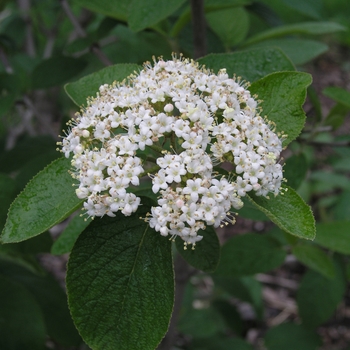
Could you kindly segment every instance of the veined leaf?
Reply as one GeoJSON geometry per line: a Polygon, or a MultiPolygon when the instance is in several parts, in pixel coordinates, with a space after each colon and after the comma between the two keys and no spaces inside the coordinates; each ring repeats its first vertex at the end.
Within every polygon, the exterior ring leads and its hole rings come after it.
{"type": "Polygon", "coordinates": [[[144,218],[149,208],[143,199],[143,206],[132,216],[126,217],[119,213],[114,218],[106,217],[94,220],[79,237],[73,248],[68,265],[67,284],[69,305],[73,319],[82,337],[91,348],[98,350],[151,350],[155,349],[167,330],[173,306],[174,292],[174,281],[171,251],[171,242],[149,227],[148,223],[139,219],[140,215],[144,218]]]}
{"type": "Polygon", "coordinates": [[[1,243],[10,243],[19,242],[35,236],[45,231],[63,220],[82,205],[82,200],[77,198],[73,185],[74,181],[68,172],[70,165],[70,160],[63,158],[59,158],[53,162],[40,172],[30,181],[22,192],[17,197],[11,205],[5,226],[1,236],[1,243]]]}
{"type": "Polygon", "coordinates": [[[250,82],[253,82],[271,73],[282,71],[292,71],[296,69],[291,62],[281,50],[276,48],[258,48],[249,50],[232,53],[218,54],[210,54],[198,60],[201,65],[205,65],[217,73],[220,69],[225,68],[230,76],[237,75],[250,82]]]}
{"type": "Polygon", "coordinates": [[[315,221],[311,209],[293,189],[286,187],[288,190],[276,196],[271,195],[269,199],[265,197],[250,194],[249,197],[254,205],[262,211],[278,226],[285,231],[293,235],[306,239],[315,239],[315,221]]]}
{"type": "Polygon", "coordinates": [[[273,73],[253,83],[249,89],[252,94],[257,94],[259,99],[263,101],[260,104],[263,116],[266,116],[268,120],[273,121],[276,125],[276,130],[280,132],[284,132],[287,136],[283,143],[284,147],[299,135],[304,126],[305,120],[305,114],[302,108],[306,97],[307,87],[312,83],[312,78],[310,74],[299,72],[280,72],[273,73]]]}

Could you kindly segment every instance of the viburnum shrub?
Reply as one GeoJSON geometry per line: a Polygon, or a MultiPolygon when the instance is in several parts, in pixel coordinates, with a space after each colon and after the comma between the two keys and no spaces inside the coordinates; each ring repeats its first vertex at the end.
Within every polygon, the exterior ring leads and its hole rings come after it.
{"type": "Polygon", "coordinates": [[[180,237],[184,240],[185,248],[189,243],[193,246],[204,237],[197,232],[209,226],[218,227],[224,223],[236,222],[230,208],[241,209],[243,205],[241,198],[251,191],[260,196],[279,195],[283,178],[282,167],[280,163],[283,135],[276,132],[274,123],[259,115],[257,96],[252,96],[245,83],[229,76],[223,68],[216,75],[192,60],[174,57],[167,62],[161,58],[152,65],[147,62],[139,73],[130,76],[121,83],[101,85],[97,96],[88,100],[88,105],[69,123],[70,129],[62,143],[62,151],[67,158],[73,155],[71,162],[74,170],[71,175],[80,182],[76,192],[78,198],[84,199],[84,208],[88,217],[114,216],[119,211],[127,217],[136,211],[143,201],[132,190],[148,177],[152,180],[152,191],[158,196],[157,205],[153,206],[145,219],[151,226],[163,236],[180,237]],[[229,162],[233,167],[227,172],[223,166],[229,162]],[[142,154],[149,155],[143,160],[142,154]]]}
{"type": "Polygon", "coordinates": [[[74,323],[83,339],[94,350],[138,350],[155,349],[167,332],[173,309],[178,313],[179,307],[174,308],[174,276],[173,255],[179,254],[192,266],[205,272],[215,272],[216,276],[226,278],[237,272],[244,276],[271,270],[283,262],[286,254],[273,241],[260,235],[241,236],[249,241],[251,254],[241,261],[241,267],[236,263],[235,246],[229,242],[221,249],[215,229],[233,223],[243,209],[253,207],[261,211],[285,232],[301,238],[313,239],[315,235],[314,219],[309,207],[284,179],[282,150],[302,131],[305,119],[302,107],[311,77],[305,73],[295,72],[289,60],[276,49],[260,49],[256,51],[203,57],[198,62],[180,56],[167,60],[160,58],[142,66],[123,64],[111,66],[66,86],[66,93],[81,106],[81,111],[69,123],[58,149],[65,155],[54,161],[32,179],[11,205],[1,239],[3,243],[19,242],[38,235],[78,211],[51,249],[54,254],[70,253],[66,280],[69,306],[74,323]],[[264,68],[259,70],[249,63],[248,57],[254,57],[264,68]],[[237,77],[232,72],[232,64],[238,66],[237,77]]]}

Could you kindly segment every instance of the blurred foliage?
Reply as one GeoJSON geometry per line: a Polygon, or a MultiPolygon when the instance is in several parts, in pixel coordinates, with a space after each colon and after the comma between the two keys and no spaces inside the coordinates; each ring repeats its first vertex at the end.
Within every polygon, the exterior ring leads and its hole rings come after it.
{"type": "MultiPolygon", "coordinates": [[[[172,51],[192,58],[194,50],[190,4],[182,0],[163,1],[115,0],[10,1],[2,0],[0,7],[0,227],[4,227],[9,207],[17,195],[23,206],[30,202],[28,191],[43,193],[40,204],[43,210],[53,201],[44,197],[43,188],[54,186],[58,189],[57,202],[66,202],[66,207],[51,207],[52,216],[42,221],[35,219],[36,212],[30,211],[18,228],[24,238],[29,238],[26,232],[33,224],[42,234],[23,242],[0,245],[0,346],[1,350],[24,349],[87,349],[74,327],[70,317],[63,288],[38,264],[38,253],[62,254],[70,252],[76,240],[89,224],[76,215],[54,245],[47,230],[69,216],[82,203],[64,189],[68,184],[44,182],[66,169],[55,145],[57,137],[66,122],[85,101],[91,91],[97,90],[100,83],[109,83],[124,78],[153,56],[171,57],[172,51]],[[26,185],[35,175],[40,181],[26,185]]],[[[350,274],[350,204],[350,136],[340,132],[350,115],[350,92],[341,87],[328,86],[321,93],[335,102],[327,114],[321,107],[320,98],[311,84],[307,94],[312,111],[307,115],[306,128],[299,137],[290,130],[291,143],[286,155],[285,176],[293,190],[289,196],[300,196],[312,206],[317,221],[316,240],[307,242],[278,228],[262,233],[252,232],[230,238],[222,246],[220,263],[217,237],[212,236],[210,242],[217,250],[210,258],[187,256],[188,261],[203,271],[188,282],[178,323],[178,330],[186,341],[176,349],[191,350],[232,349],[253,349],[245,338],[250,327],[261,327],[264,344],[268,350],[291,349],[317,349],[322,342],[315,330],[330,319],[343,299],[350,274]],[[264,322],[263,287],[255,275],[277,269],[284,263],[286,255],[293,255],[306,269],[295,297],[300,317],[270,328],[264,322]],[[238,300],[250,305],[254,317],[248,321],[241,312],[238,300]]],[[[205,0],[207,54],[198,61],[215,70],[225,66],[231,75],[238,71],[242,77],[252,82],[252,92],[269,79],[282,85],[287,75],[273,72],[300,70],[307,71],[307,64],[335,46],[340,46],[349,52],[350,40],[350,8],[348,0],[205,0]]],[[[248,202],[238,215],[254,221],[265,221],[270,211],[259,212],[259,202],[248,202]]],[[[294,101],[295,88],[288,95],[294,101]]],[[[267,104],[264,109],[273,111],[274,107],[267,104]]]]}

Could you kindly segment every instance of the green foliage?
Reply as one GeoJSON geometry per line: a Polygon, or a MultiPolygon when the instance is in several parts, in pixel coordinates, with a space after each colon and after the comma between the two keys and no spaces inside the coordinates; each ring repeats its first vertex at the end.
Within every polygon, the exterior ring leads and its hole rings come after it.
{"type": "MultiPolygon", "coordinates": [[[[137,213],[128,218],[119,213],[114,218],[106,217],[91,220],[74,212],[82,207],[82,200],[76,198],[74,182],[68,171],[72,165],[56,151],[56,136],[70,116],[96,96],[101,85],[118,83],[142,69],[141,64],[155,56],[169,58],[173,52],[189,57],[194,50],[192,16],[200,17],[185,0],[158,1],[122,0],[77,0],[57,2],[50,0],[45,2],[35,1],[28,10],[22,2],[0,1],[2,16],[0,24],[0,226],[2,231],[0,249],[0,349],[43,349],[47,340],[59,348],[82,348],[88,346],[95,350],[134,349],[155,349],[167,331],[173,307],[175,277],[177,291],[187,285],[184,301],[178,317],[177,329],[184,343],[175,345],[180,349],[197,350],[254,349],[244,338],[252,326],[260,329],[267,350],[317,349],[323,344],[315,328],[329,320],[342,300],[350,274],[349,206],[350,196],[349,176],[350,167],[349,136],[343,133],[350,108],[350,91],[338,86],[326,87],[321,93],[333,101],[329,112],[323,113],[323,104],[304,65],[341,43],[346,51],[350,45],[349,22],[350,8],[346,0],[205,0],[203,17],[207,22],[206,32],[207,55],[198,59],[199,64],[216,72],[222,69],[250,84],[249,91],[259,99],[260,114],[272,122],[271,128],[286,135],[283,145],[288,147],[282,161],[288,190],[277,196],[270,194],[269,199],[252,195],[243,198],[244,207],[238,210],[239,225],[218,234],[211,225],[199,233],[204,236],[194,249],[184,249],[183,239],[172,241],[159,235],[143,220],[157,198],[146,181],[130,191],[146,198],[137,213]],[[307,269],[297,290],[298,318],[302,323],[292,321],[269,328],[264,319],[263,275],[278,269],[284,262],[288,251],[307,269]],[[67,296],[56,280],[42,269],[36,255],[49,252],[56,255],[70,253],[67,285],[71,315],[67,307],[67,296]],[[192,268],[174,277],[172,254],[180,254],[192,268]],[[68,225],[53,243],[49,229],[68,218],[68,225]],[[241,301],[252,308],[252,320],[241,314],[241,301]],[[242,233],[250,230],[264,226],[263,233],[242,233]],[[306,117],[303,107],[307,92],[309,96],[306,117]],[[314,217],[307,203],[311,203],[317,219],[316,230],[314,217]],[[265,233],[270,227],[269,220],[278,226],[265,233]],[[83,344],[76,327],[87,344],[83,344]]],[[[139,152],[143,162],[147,163],[156,153],[139,152]]]]}
{"type": "Polygon", "coordinates": [[[79,106],[85,105],[88,97],[95,97],[96,93],[101,85],[106,84],[112,84],[115,82],[121,81],[126,78],[131,74],[140,69],[140,67],[134,64],[120,64],[105,68],[95,73],[86,76],[73,83],[68,83],[65,87],[66,92],[71,99],[79,106]]]}
{"type": "Polygon", "coordinates": [[[335,277],[335,273],[334,264],[331,258],[322,250],[315,246],[303,244],[300,244],[293,247],[292,252],[298,260],[304,264],[308,267],[320,273],[326,277],[331,278],[331,279],[335,277]]]}
{"type": "Polygon", "coordinates": [[[251,94],[257,94],[261,102],[260,106],[267,118],[275,123],[277,131],[282,132],[287,136],[283,144],[286,145],[296,138],[300,134],[305,122],[305,115],[302,106],[306,97],[306,90],[313,80],[309,74],[298,72],[280,72],[273,73],[255,82],[250,87],[251,94]]]}
{"type": "Polygon", "coordinates": [[[345,30],[345,27],[337,23],[333,22],[307,22],[303,23],[300,23],[282,26],[270,29],[262,33],[256,35],[250,38],[245,42],[245,46],[254,44],[261,41],[279,37],[294,34],[303,34],[301,35],[310,34],[318,35],[322,34],[326,34],[340,31],[345,30]]]}
{"type": "Polygon", "coordinates": [[[34,269],[27,269],[32,262],[27,261],[27,266],[24,266],[18,256],[12,260],[8,259],[9,255],[0,254],[0,274],[1,284],[0,293],[3,304],[0,311],[1,317],[7,321],[1,323],[2,335],[2,349],[13,349],[25,348],[29,346],[34,349],[43,349],[44,340],[47,334],[58,343],[65,346],[76,345],[80,344],[80,338],[74,326],[69,313],[65,294],[63,290],[53,278],[45,273],[41,268],[34,269]],[[18,325],[21,329],[15,329],[18,325]],[[17,337],[12,336],[17,333],[17,337]]]}
{"type": "Polygon", "coordinates": [[[64,158],[60,158],[49,165],[30,181],[26,187],[18,196],[12,204],[9,211],[6,225],[2,233],[1,238],[2,243],[11,243],[23,241],[39,234],[45,231],[60,222],[81,206],[82,201],[76,197],[74,189],[72,186],[72,179],[68,171],[70,165],[70,161],[64,158]]]}
{"type": "Polygon", "coordinates": [[[225,47],[229,48],[234,46],[240,43],[245,38],[248,33],[249,25],[249,17],[247,12],[244,7],[236,7],[215,11],[207,13],[206,18],[209,24],[221,40],[225,47]]]}
{"type": "Polygon", "coordinates": [[[22,286],[0,275],[0,317],[2,320],[0,327],[1,332],[0,345],[1,349],[17,349],[29,347],[34,350],[42,350],[45,337],[45,326],[42,313],[39,307],[30,293],[22,286]]]}
{"type": "Polygon", "coordinates": [[[315,242],[324,247],[343,254],[350,255],[350,242],[348,236],[349,235],[350,223],[349,221],[339,221],[341,222],[317,223],[317,234],[315,242]]]}
{"type": "Polygon", "coordinates": [[[274,197],[272,196],[268,199],[264,197],[251,194],[249,197],[254,205],[262,211],[278,226],[285,231],[293,235],[306,239],[315,239],[315,223],[311,209],[292,188],[286,187],[286,190],[283,195],[274,197]],[[298,216],[298,220],[294,219],[298,216]]]}
{"type": "Polygon", "coordinates": [[[251,233],[233,237],[223,245],[222,249],[220,263],[214,275],[221,277],[236,277],[253,275],[260,272],[265,272],[278,267],[283,263],[286,255],[277,242],[261,235],[251,233]]]}
{"type": "Polygon", "coordinates": [[[223,68],[227,69],[227,73],[231,76],[235,74],[250,82],[253,82],[271,73],[278,71],[293,71],[295,68],[288,58],[278,49],[274,48],[261,48],[259,49],[254,49],[232,53],[220,54],[211,54],[199,59],[198,62],[212,69],[216,72],[223,68]]]}
{"type": "Polygon", "coordinates": [[[322,345],[321,339],[318,334],[313,331],[305,329],[300,325],[295,324],[291,323],[287,323],[274,327],[267,331],[265,338],[265,343],[269,350],[278,350],[282,349],[289,350],[293,350],[297,349],[304,350],[315,349],[322,345]]]}
{"type": "Polygon", "coordinates": [[[83,60],[76,59],[71,57],[60,56],[56,56],[43,61],[38,64],[35,68],[32,74],[32,87],[35,89],[40,89],[49,88],[54,86],[61,85],[72,79],[84,69],[87,63],[83,60]]]}
{"type": "Polygon", "coordinates": [[[297,295],[297,301],[300,315],[305,326],[309,328],[314,328],[326,321],[330,317],[331,317],[344,295],[346,286],[344,274],[340,266],[336,266],[336,277],[332,279],[327,278],[316,272],[309,270],[303,277],[297,295]]]}
{"type": "Polygon", "coordinates": [[[198,269],[207,272],[211,272],[215,271],[220,259],[220,244],[216,232],[213,228],[209,226],[204,230],[199,231],[199,234],[204,236],[203,240],[198,243],[196,249],[184,249],[184,241],[178,239],[175,241],[177,250],[180,254],[189,264],[198,269]]]}
{"type": "Polygon", "coordinates": [[[120,213],[114,218],[104,218],[98,221],[94,221],[80,236],[74,246],[68,266],[67,280],[68,298],[73,319],[83,338],[92,348],[101,349],[154,349],[163,337],[167,329],[173,306],[174,290],[174,282],[170,242],[166,239],[159,239],[159,235],[138,217],[145,216],[149,208],[143,206],[140,210],[129,218],[125,217],[120,213]]]}
{"type": "Polygon", "coordinates": [[[82,215],[78,215],[74,216],[52,246],[51,251],[52,254],[57,255],[68,253],[72,250],[74,244],[80,233],[84,231],[89,224],[90,224],[91,220],[82,215]]]}

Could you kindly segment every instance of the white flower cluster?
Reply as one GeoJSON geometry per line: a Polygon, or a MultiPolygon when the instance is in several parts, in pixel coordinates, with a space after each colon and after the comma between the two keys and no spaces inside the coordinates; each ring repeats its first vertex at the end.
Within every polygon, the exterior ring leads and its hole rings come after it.
{"type": "Polygon", "coordinates": [[[140,199],[133,192],[133,187],[140,185],[140,178],[148,174],[151,179],[153,192],[158,194],[158,206],[152,208],[147,220],[150,226],[163,235],[180,236],[188,244],[194,244],[202,238],[197,232],[209,225],[217,227],[223,222],[235,222],[229,213],[231,208],[240,209],[243,204],[240,198],[252,190],[258,195],[278,194],[283,180],[282,168],[278,161],[282,147],[282,137],[275,133],[273,124],[258,115],[257,102],[240,82],[228,77],[224,69],[217,74],[200,67],[195,61],[173,57],[171,61],[155,60],[154,65],[148,64],[136,75],[131,76],[120,84],[102,85],[96,98],[90,99],[87,106],[70,125],[71,129],[60,145],[67,158],[73,152],[72,165],[75,169],[73,176],[81,182],[76,192],[79,198],[85,199],[84,207],[90,217],[107,215],[114,216],[119,209],[125,216],[135,212],[140,204],[140,199]],[[219,166],[226,162],[232,163],[233,168],[228,177],[220,175],[219,166]]]}

